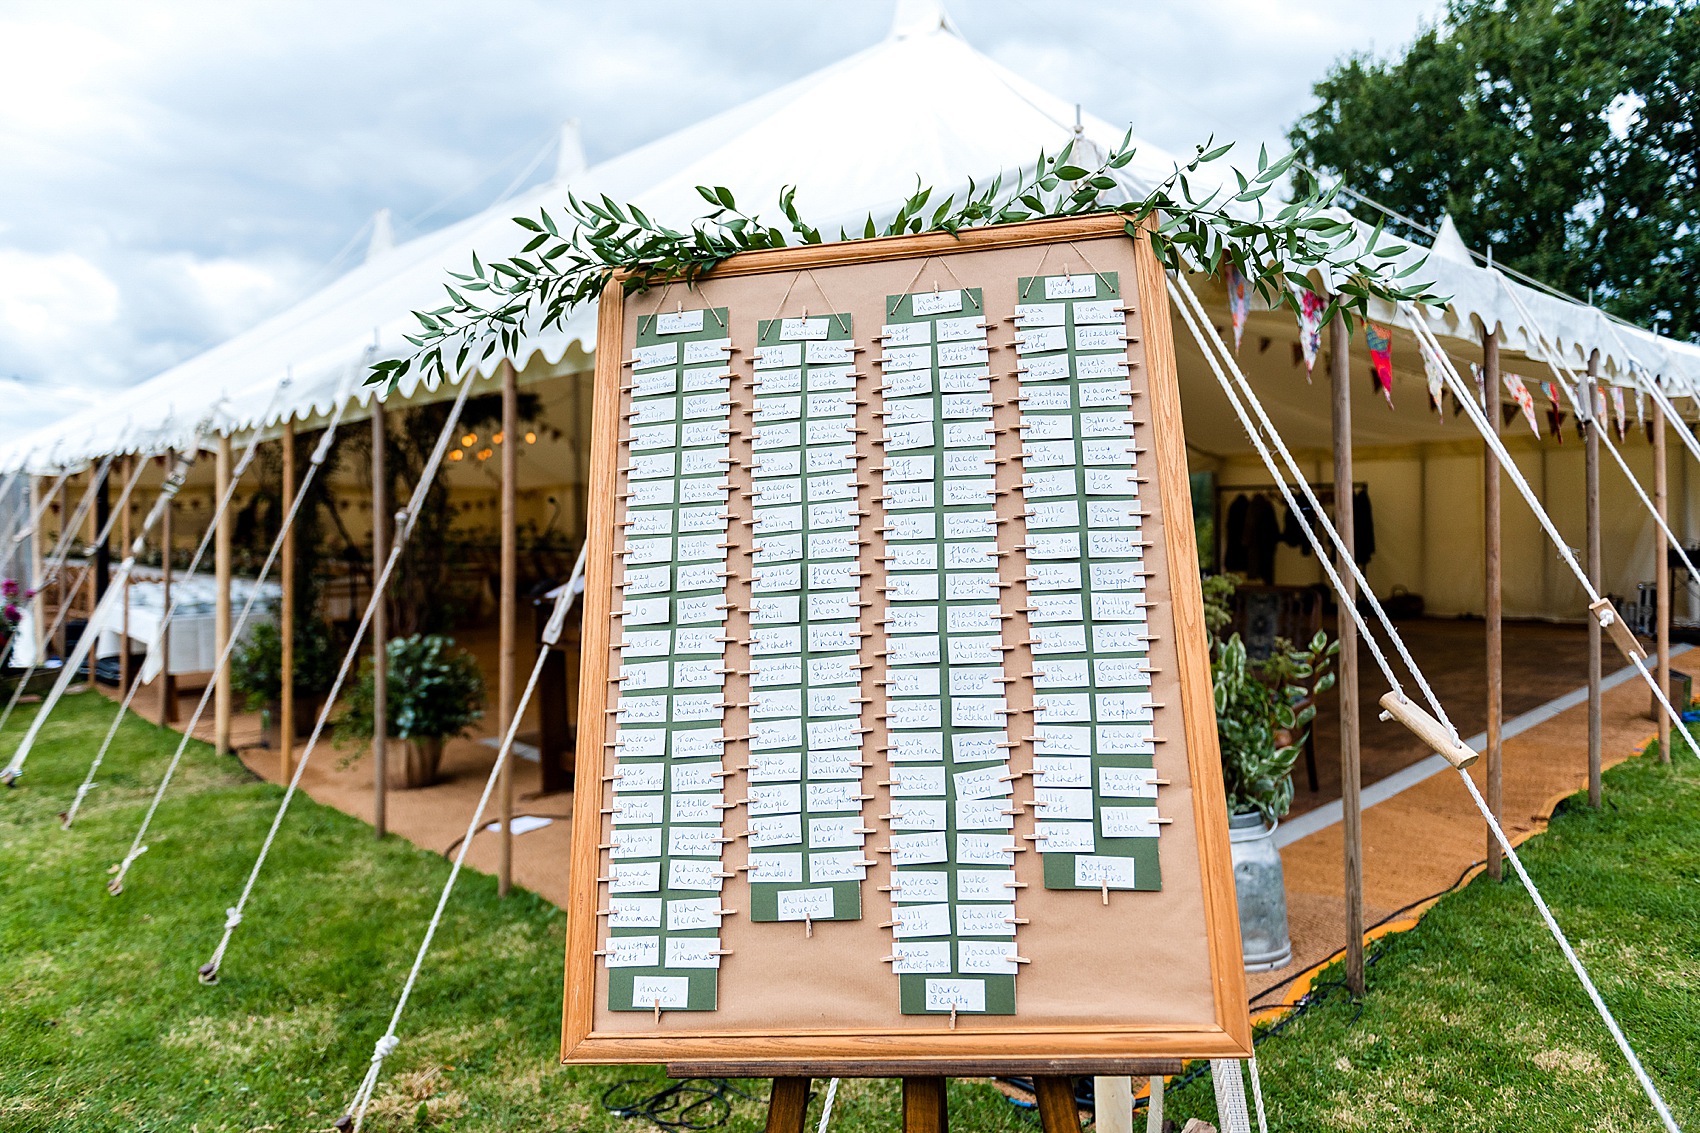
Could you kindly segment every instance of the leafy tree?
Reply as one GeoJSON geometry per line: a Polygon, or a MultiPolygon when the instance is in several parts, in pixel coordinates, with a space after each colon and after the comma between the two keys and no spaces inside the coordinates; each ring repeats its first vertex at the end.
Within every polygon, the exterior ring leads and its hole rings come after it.
{"type": "Polygon", "coordinates": [[[1296,123],[1289,136],[1305,163],[1433,228],[1449,212],[1468,245],[1571,294],[1594,293],[1596,303],[1615,314],[1679,337],[1700,337],[1700,319],[1691,300],[1692,278],[1700,259],[1700,95],[1700,1],[1682,0],[1451,0],[1443,18],[1395,58],[1347,57],[1313,88],[1319,105],[1296,123]]]}

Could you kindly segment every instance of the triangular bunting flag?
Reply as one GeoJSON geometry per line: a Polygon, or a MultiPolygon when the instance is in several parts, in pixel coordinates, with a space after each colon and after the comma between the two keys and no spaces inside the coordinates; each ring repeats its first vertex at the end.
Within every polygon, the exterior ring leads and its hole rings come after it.
{"type": "Polygon", "coordinates": [[[1541,434],[1532,396],[1522,378],[1515,374],[1507,372],[1502,377],[1503,384],[1538,440],[1541,434]]]}
{"type": "Polygon", "coordinates": [[[1326,305],[1321,297],[1306,289],[1296,287],[1300,308],[1300,344],[1308,381],[1313,371],[1315,361],[1320,351],[1321,331],[1321,315],[1326,305]]]}
{"type": "Polygon", "coordinates": [[[1370,350],[1376,387],[1386,401],[1390,409],[1393,407],[1392,392],[1391,343],[1390,331],[1386,328],[1366,321],[1365,328],[1366,340],[1370,350]]]}
{"type": "Polygon", "coordinates": [[[1249,290],[1246,279],[1232,263],[1227,263],[1225,270],[1225,279],[1232,322],[1235,354],[1239,353],[1244,329],[1249,315],[1249,290]]]}
{"type": "Polygon", "coordinates": [[[1445,416],[1443,402],[1443,396],[1445,391],[1444,376],[1439,362],[1433,358],[1429,350],[1422,348],[1421,353],[1424,366],[1427,386],[1432,406],[1444,422],[1445,416]]]}
{"type": "Polygon", "coordinates": [[[1563,440],[1562,424],[1565,417],[1560,405],[1559,392],[1556,383],[1550,381],[1540,383],[1543,392],[1549,402],[1546,413],[1551,434],[1562,446],[1563,440]]]}

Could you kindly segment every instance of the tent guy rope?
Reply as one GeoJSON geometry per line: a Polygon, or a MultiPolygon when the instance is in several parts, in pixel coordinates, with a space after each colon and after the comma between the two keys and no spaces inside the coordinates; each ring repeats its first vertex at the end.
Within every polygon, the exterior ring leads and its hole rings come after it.
{"type": "Polygon", "coordinates": [[[1682,716],[1673,706],[1666,692],[1645,665],[1645,654],[1624,625],[1620,613],[1594,586],[1557,529],[1553,520],[1468,391],[1459,373],[1419,315],[1408,314],[1406,322],[1414,331],[1421,347],[1434,358],[1454,396],[1500,460],[1503,471],[1522,496],[1555,548],[1559,558],[1571,572],[1588,599],[1588,613],[1597,619],[1638,671],[1672,723],[1699,757],[1700,749],[1682,716]]]}
{"type": "MultiPolygon", "coordinates": [[[[185,752],[207,701],[236,648],[261,594],[261,590],[308,496],[306,491],[327,459],[337,428],[349,402],[346,393],[358,369],[352,369],[344,380],[331,418],[328,422],[277,534],[219,656],[192,721],[187,725],[145,813],[141,824],[124,858],[112,868],[107,890],[114,896],[121,894],[129,870],[147,849],[144,839],[185,752]]],[[[107,738],[109,744],[118,724],[115,719],[107,738]]]]}
{"type": "MultiPolygon", "coordinates": [[[[1680,1133],[1680,1129],[1650,1077],[1571,946],[1469,774],[1461,772],[1459,776],[1565,956],[1668,1131],[1680,1133]]],[[[1559,537],[1552,521],[1472,398],[1454,366],[1417,314],[1407,314],[1421,346],[1435,356],[1456,400],[1461,401],[1474,426],[1501,458],[1502,465],[1591,599],[1590,613],[1610,629],[1606,614],[1617,617],[1616,612],[1599,597],[1566,544],[1559,537]]],[[[1692,747],[1693,737],[1639,657],[1630,658],[1692,747]]]]}
{"type": "Polygon", "coordinates": [[[475,370],[467,374],[411,496],[398,527],[385,564],[374,584],[364,612],[314,726],[236,904],[229,909],[222,936],[209,960],[199,968],[202,983],[216,984],[222,961],[281,826],[343,686],[358,655],[378,604],[382,601],[396,565],[407,546],[429,490],[435,480],[473,385],[479,380],[475,370]]]}
{"type": "Polygon", "coordinates": [[[541,639],[545,647],[539,650],[534,666],[515,708],[483,790],[477,802],[455,858],[383,1036],[377,1041],[366,1073],[343,1116],[335,1123],[338,1129],[360,1130],[385,1059],[400,1043],[395,1031],[412,993],[450,897],[493,792],[508,761],[522,719],[537,686],[553,645],[559,640],[577,583],[584,576],[588,547],[582,548],[566,585],[561,588],[541,639]]]}
{"type": "MultiPolygon", "coordinates": [[[[100,463],[98,470],[92,475],[73,516],[61,526],[52,554],[41,579],[36,582],[31,609],[33,615],[41,611],[45,604],[46,589],[57,582],[75,538],[76,531],[81,528],[97,490],[103,483],[114,457],[108,454],[100,463]]],[[[3,730],[47,652],[47,642],[55,637],[69,612],[71,603],[62,599],[52,624],[34,645],[34,654],[24,675],[18,682],[0,718],[0,730],[3,730]]],[[[14,652],[19,635],[14,634],[8,643],[8,649],[14,652]]]]}
{"type": "MultiPolygon", "coordinates": [[[[1564,389],[1573,411],[1579,418],[1598,424],[1594,402],[1593,383],[1588,377],[1577,373],[1551,344],[1544,328],[1501,276],[1506,293],[1533,330],[1544,362],[1558,380],[1555,384],[1564,389]],[[1590,391],[1585,399],[1582,395],[1584,388],[1590,391]]],[[[1679,557],[1692,578],[1700,580],[1700,572],[1633,472],[1606,429],[1599,429],[1600,440],[1671,547],[1679,557]]],[[[1692,439],[1671,405],[1667,410],[1679,433],[1692,439]]],[[[1662,409],[1669,403],[1655,395],[1655,400],[1660,400],[1662,409]]],[[[1656,388],[1656,383],[1647,381],[1646,386],[1656,388]]]]}
{"type": "MultiPolygon", "coordinates": [[[[134,679],[127,689],[102,742],[87,772],[61,822],[62,829],[70,829],[87,794],[97,786],[95,778],[122,722],[126,717],[142,681],[134,679]]],[[[187,574],[191,577],[195,574],[231,503],[243,477],[257,455],[261,438],[257,431],[233,470],[225,493],[219,501],[188,566],[187,574]]],[[[172,599],[163,612],[160,623],[161,641],[169,630],[180,601],[179,592],[173,592],[172,599]]],[[[215,686],[222,670],[222,662],[209,679],[209,687],[215,686]]],[[[232,627],[231,638],[239,637],[243,623],[239,621],[232,627]]],[[[255,582],[256,591],[264,579],[264,573],[255,582]]]]}
{"type": "MultiPolygon", "coordinates": [[[[90,615],[70,656],[62,659],[59,673],[46,699],[32,720],[23,738],[4,770],[0,772],[0,781],[11,785],[19,776],[41,730],[92,651],[113,610],[122,603],[123,588],[133,567],[140,545],[134,543],[90,615]]],[[[96,547],[106,547],[113,526],[124,511],[145,467],[144,462],[138,461],[122,490],[118,501],[99,530],[94,541],[96,547]]],[[[69,606],[69,602],[62,602],[61,615],[69,606]]]]}
{"type": "MultiPolygon", "coordinates": [[[[1566,937],[1466,768],[1475,755],[1464,747],[1454,727],[1437,725],[1435,734],[1422,737],[1451,763],[1550,931],[1644,1091],[1670,1133],[1681,1133],[1670,1111],[1566,937]]],[[[1246,405],[1252,405],[1276,445],[1285,451],[1284,443],[1264,412],[1259,398],[1238,367],[1236,361],[1209,321],[1184,278],[1177,283],[1171,275],[1171,293],[1187,327],[1197,341],[1213,373],[1259,455],[1291,509],[1297,507],[1284,473],[1278,468],[1264,440],[1254,426],[1246,405]],[[1223,369],[1224,361],[1236,378],[1231,382],[1223,369]],[[1191,304],[1182,299],[1183,289],[1191,304]]],[[[1463,402],[1474,424],[1492,446],[1502,450],[1478,409],[1463,391],[1463,383],[1442,351],[1440,357],[1455,397],[1463,402]]],[[[1339,606],[1351,617],[1367,640],[1370,631],[1357,604],[1342,600],[1339,606]]],[[[1326,564],[1329,552],[1301,516],[1301,524],[1319,560],[1326,564]]],[[[1525,496],[1568,557],[1568,549],[1558,540],[1537,500],[1527,492],[1525,496]]],[[[1383,654],[1371,650],[1393,689],[1398,687],[1383,654]]],[[[1379,612],[1382,605],[1372,590],[1364,590],[1363,597],[1379,612]]],[[[1314,517],[1325,529],[1334,530],[1326,514],[1319,510],[1314,517]]],[[[1502,455],[1514,480],[1521,480],[1514,464],[1502,455]]],[[[1428,348],[1419,319],[1414,318],[1419,340],[1428,348]]],[[[1338,595],[1343,594],[1336,575],[1329,575],[1338,595]]],[[[1400,695],[1395,691],[1383,698],[1384,707],[1400,695]]],[[[1391,638],[1398,641],[1397,629],[1392,629],[1391,638]]],[[[1406,712],[1415,707],[1406,700],[1406,712]]]]}
{"type": "MultiPolygon", "coordinates": [[[[41,522],[51,502],[71,473],[62,471],[55,477],[52,485],[45,493],[41,493],[28,520],[13,537],[14,544],[36,537],[41,522]]],[[[0,648],[0,669],[5,669],[13,655],[20,635],[15,633],[10,635],[4,646],[0,648]]],[[[33,582],[29,598],[31,615],[33,618],[41,586],[33,582]]],[[[55,551],[64,537],[64,530],[60,531],[55,551]]]]}

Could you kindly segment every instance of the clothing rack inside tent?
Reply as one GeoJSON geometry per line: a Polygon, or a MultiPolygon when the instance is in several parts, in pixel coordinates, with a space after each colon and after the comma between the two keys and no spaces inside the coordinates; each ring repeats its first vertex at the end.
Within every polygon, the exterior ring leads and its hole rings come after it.
{"type": "MultiPolygon", "coordinates": [[[[1217,484],[1214,488],[1214,565],[1216,572],[1245,574],[1254,581],[1274,582],[1273,560],[1274,546],[1284,542],[1297,546],[1296,527],[1286,513],[1287,509],[1278,487],[1271,482],[1217,484]],[[1263,547],[1266,551],[1264,562],[1244,562],[1242,552],[1249,547],[1263,547]],[[1235,503],[1246,505],[1243,513],[1235,515],[1235,503]]],[[[1334,483],[1330,482],[1309,482],[1310,489],[1331,520],[1336,512],[1334,483]]],[[[1359,563],[1366,563],[1374,548],[1373,527],[1368,530],[1367,546],[1360,533],[1357,546],[1359,563]]],[[[1367,501],[1368,484],[1355,479],[1351,487],[1354,500],[1361,496],[1367,501]]]]}

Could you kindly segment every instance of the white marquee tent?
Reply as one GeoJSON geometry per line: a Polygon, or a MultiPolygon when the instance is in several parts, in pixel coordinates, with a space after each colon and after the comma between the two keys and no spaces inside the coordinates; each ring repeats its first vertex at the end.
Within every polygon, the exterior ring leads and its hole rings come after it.
{"type": "MultiPolygon", "coordinates": [[[[1013,74],[966,43],[934,0],[901,0],[891,31],[880,43],[759,98],[590,168],[570,132],[554,179],[456,224],[393,248],[376,241],[366,262],[292,308],[98,406],[0,446],[0,468],[50,473],[111,452],[153,452],[190,443],[198,430],[272,434],[283,422],[322,423],[340,396],[358,400],[344,420],[361,419],[374,389],[360,384],[373,359],[404,354],[413,310],[440,305],[448,271],[465,270],[475,249],[485,263],[515,254],[527,236],[510,219],[562,201],[568,190],[635,202],[654,217],[682,226],[704,211],[697,185],[726,185],[746,208],[770,213],[782,185],[797,185],[799,207],[826,232],[892,212],[919,178],[943,192],[1021,168],[1076,134],[1107,150],[1124,131],[1013,74]]],[[[1479,612],[1481,572],[1462,569],[1480,550],[1480,443],[1464,421],[1430,411],[1414,338],[1398,330],[1394,344],[1396,410],[1389,410],[1365,383],[1353,390],[1360,473],[1373,486],[1379,513],[1412,521],[1386,525],[1369,577],[1378,590],[1401,586],[1425,592],[1434,613],[1479,612]]],[[[1606,378],[1626,382],[1634,371],[1661,377],[1674,397],[1700,376],[1700,349],[1612,323],[1593,308],[1555,298],[1474,265],[1453,231],[1445,231],[1424,273],[1452,302],[1430,325],[1459,363],[1478,358],[1485,330],[1497,330],[1508,368],[1537,381],[1549,378],[1526,309],[1578,370],[1597,349],[1606,378]]],[[[1241,360],[1292,445],[1328,476],[1330,437],[1326,380],[1310,384],[1291,356],[1298,331],[1286,312],[1253,311],[1241,360]]],[[[1189,447],[1197,468],[1229,479],[1262,477],[1248,446],[1189,337],[1178,334],[1189,447]]],[[[1552,568],[1532,520],[1507,508],[1507,614],[1579,618],[1578,593],[1552,568]]],[[[585,307],[561,330],[532,337],[514,360],[524,385],[589,371],[596,311],[585,307]]],[[[1652,522],[1629,505],[1627,486],[1607,483],[1627,504],[1608,508],[1608,588],[1627,593],[1651,572],[1652,522]]],[[[1538,442],[1526,436],[1517,451],[1561,522],[1575,520],[1580,543],[1580,446],[1538,442]]],[[[1125,174],[1135,191],[1173,172],[1175,159],[1145,145],[1125,174]]],[[[1290,556],[1277,568],[1283,582],[1317,582],[1315,563],[1290,556]]],[[[411,374],[390,399],[414,403],[443,396],[411,374]]],[[[1684,458],[1677,534],[1692,532],[1684,458]]],[[[1227,322],[1224,292],[1201,279],[1195,283],[1227,322]]]]}

